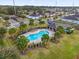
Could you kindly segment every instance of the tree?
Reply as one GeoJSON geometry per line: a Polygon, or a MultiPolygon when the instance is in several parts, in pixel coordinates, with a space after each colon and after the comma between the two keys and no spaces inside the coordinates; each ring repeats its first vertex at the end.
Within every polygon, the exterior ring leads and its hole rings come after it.
{"type": "Polygon", "coordinates": [[[2,27],[0,29],[0,38],[3,38],[5,34],[7,31],[8,30],[2,27]]]}
{"type": "Polygon", "coordinates": [[[57,15],[52,18],[56,20],[58,17],[57,15]]]}
{"type": "Polygon", "coordinates": [[[60,31],[56,31],[54,35],[56,39],[57,38],[60,38],[61,36],[61,35],[60,31]]]}
{"type": "Polygon", "coordinates": [[[2,7],[0,7],[0,14],[7,14],[7,12],[6,8],[2,7]]]}
{"type": "Polygon", "coordinates": [[[65,34],[64,29],[62,26],[58,26],[53,38],[52,41],[57,43],[59,40],[58,40],[62,35],[64,32],[65,34]]]}
{"type": "Polygon", "coordinates": [[[69,34],[73,33],[74,29],[70,27],[67,27],[65,30],[66,33],[69,34]]]}
{"type": "Polygon", "coordinates": [[[9,34],[11,35],[12,39],[16,33],[16,28],[11,28],[10,30],[9,28],[9,34]]]}
{"type": "Polygon", "coordinates": [[[26,18],[26,14],[18,14],[17,16],[21,17],[22,18],[26,18]]]}
{"type": "Polygon", "coordinates": [[[20,36],[17,40],[17,45],[20,51],[24,52],[25,48],[27,48],[29,40],[28,42],[28,39],[24,36],[20,36]]]}
{"type": "Polygon", "coordinates": [[[42,39],[42,42],[44,46],[46,46],[48,41],[49,41],[49,35],[48,34],[44,34],[41,39],[42,39]]]}
{"type": "Polygon", "coordinates": [[[5,15],[4,20],[8,21],[6,20],[9,20],[9,18],[10,17],[6,16],[5,15]]]}
{"type": "Polygon", "coordinates": [[[15,13],[15,12],[13,8],[14,7],[9,7],[5,10],[7,10],[7,14],[10,15],[16,14],[15,13]]]}
{"type": "Polygon", "coordinates": [[[27,25],[26,24],[22,24],[19,28],[22,33],[26,31],[27,27],[27,25]]]}
{"type": "Polygon", "coordinates": [[[4,46],[4,42],[3,39],[0,39],[0,47],[3,47],[4,46]]]}
{"type": "Polygon", "coordinates": [[[59,33],[64,33],[64,28],[62,26],[58,26],[57,29],[57,31],[61,32],[59,33]]]}
{"type": "Polygon", "coordinates": [[[35,20],[31,19],[30,18],[29,25],[34,25],[34,21],[35,20]]]}
{"type": "Polygon", "coordinates": [[[45,24],[45,21],[42,21],[40,18],[39,20],[39,24],[45,24]]]}
{"type": "Polygon", "coordinates": [[[3,46],[4,44],[3,39],[5,35],[6,31],[7,32],[5,28],[1,27],[3,28],[0,28],[0,46],[3,46]]]}
{"type": "Polygon", "coordinates": [[[9,26],[9,20],[8,22],[9,18],[10,17],[6,16],[2,18],[7,22],[4,22],[4,25],[9,26]]]}
{"type": "Polygon", "coordinates": [[[55,43],[56,43],[60,40],[58,40],[61,36],[61,35],[60,31],[56,31],[54,35],[54,37],[52,41],[55,43]]]}

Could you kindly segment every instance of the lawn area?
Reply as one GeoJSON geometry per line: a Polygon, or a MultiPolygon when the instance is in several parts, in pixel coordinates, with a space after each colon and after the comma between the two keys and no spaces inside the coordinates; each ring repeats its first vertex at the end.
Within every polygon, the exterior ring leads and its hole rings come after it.
{"type": "MultiPolygon", "coordinates": [[[[76,59],[77,56],[79,56],[78,53],[79,55],[79,31],[75,31],[74,33],[70,35],[64,34],[63,37],[59,39],[60,41],[60,42],[56,44],[51,42],[50,41],[49,48],[48,49],[44,48],[35,48],[28,51],[27,51],[25,55],[21,55],[19,52],[19,56],[20,54],[21,59],[76,59]]],[[[12,44],[12,40],[4,40],[6,47],[10,47],[15,45],[12,44]],[[7,43],[6,44],[6,42],[7,42],[7,43]]],[[[18,50],[17,49],[17,51],[18,51],[18,50]]]]}
{"type": "MultiPolygon", "coordinates": [[[[49,48],[48,49],[44,48],[37,48],[31,49],[25,52],[27,53],[24,55],[21,54],[19,50],[18,50],[16,45],[14,41],[16,41],[11,39],[10,39],[6,37],[5,38],[3,41],[4,43],[5,48],[10,48],[14,50],[15,52],[16,50],[16,52],[19,56],[21,59],[77,59],[77,58],[79,55],[79,31],[75,30],[75,32],[69,35],[68,34],[64,34],[63,37],[62,36],[59,40],[60,42],[56,44],[57,43],[49,42],[49,48]]],[[[43,24],[39,25],[40,24],[35,24],[30,26],[28,25],[27,24],[27,29],[41,27],[47,27],[48,25],[47,24],[43,24]]],[[[61,21],[57,22],[58,23],[64,25],[61,23],[59,22],[61,21]]],[[[0,24],[1,26],[3,25],[1,24],[0,24]]],[[[5,35],[8,36],[8,34],[5,35]]]]}
{"type": "MultiPolygon", "coordinates": [[[[79,32],[76,32],[70,35],[64,35],[63,38],[60,39],[60,43],[56,44],[52,43],[50,43],[50,47],[48,49],[42,48],[35,49],[29,52],[31,53],[31,54],[29,58],[27,59],[34,59],[32,58],[37,59],[76,59],[76,57],[79,52],[79,35],[78,37],[79,33],[79,32]]],[[[26,59],[25,57],[24,59],[26,59]]],[[[28,54],[27,53],[27,55],[28,55],[28,54]]]]}
{"type": "Polygon", "coordinates": [[[42,27],[47,27],[49,25],[45,24],[37,25],[33,24],[35,25],[29,26],[28,24],[27,29],[33,28],[42,27]]]}

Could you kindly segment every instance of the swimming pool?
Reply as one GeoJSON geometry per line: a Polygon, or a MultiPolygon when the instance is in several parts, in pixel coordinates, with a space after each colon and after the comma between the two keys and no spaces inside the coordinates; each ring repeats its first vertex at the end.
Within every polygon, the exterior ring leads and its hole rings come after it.
{"type": "Polygon", "coordinates": [[[29,43],[33,43],[36,44],[41,42],[42,35],[47,34],[50,36],[48,37],[52,37],[54,33],[54,32],[51,31],[47,29],[36,29],[38,30],[28,32],[24,34],[23,34],[29,41],[29,43]]]}
{"type": "Polygon", "coordinates": [[[47,34],[49,34],[49,32],[45,30],[44,31],[40,31],[36,33],[28,35],[29,36],[26,36],[29,41],[37,40],[38,39],[42,37],[42,35],[47,34]]]}

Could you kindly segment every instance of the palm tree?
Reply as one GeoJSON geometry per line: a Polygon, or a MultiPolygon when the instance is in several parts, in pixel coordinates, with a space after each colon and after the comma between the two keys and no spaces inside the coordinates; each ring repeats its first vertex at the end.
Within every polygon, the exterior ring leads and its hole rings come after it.
{"type": "Polygon", "coordinates": [[[4,25],[8,26],[9,24],[9,20],[8,22],[9,18],[10,17],[6,16],[2,18],[7,22],[4,22],[4,25]]]}
{"type": "Polygon", "coordinates": [[[35,20],[31,19],[30,18],[29,25],[34,25],[34,21],[35,20]]]}
{"type": "Polygon", "coordinates": [[[1,29],[0,27],[0,46],[3,46],[4,45],[3,38],[5,37],[5,33],[8,31],[6,29],[2,27],[1,29]]]}
{"type": "Polygon", "coordinates": [[[20,51],[22,51],[24,54],[24,50],[28,47],[28,42],[29,42],[27,38],[24,36],[20,36],[17,40],[17,45],[20,51]]]}
{"type": "Polygon", "coordinates": [[[39,24],[45,24],[45,20],[44,22],[42,19],[39,19],[39,24]]]}
{"type": "Polygon", "coordinates": [[[57,28],[57,32],[58,30],[62,35],[64,32],[64,28],[62,26],[58,26],[57,28]]]}
{"type": "Polygon", "coordinates": [[[62,26],[58,26],[56,31],[52,40],[54,42],[58,42],[58,40],[62,35],[63,34],[65,33],[64,28],[62,26]]]}
{"type": "Polygon", "coordinates": [[[22,33],[26,32],[27,26],[26,24],[22,24],[19,28],[21,32],[22,33]]]}
{"type": "Polygon", "coordinates": [[[54,19],[57,19],[58,18],[57,13],[57,3],[58,5],[57,0],[54,2],[56,3],[55,6],[55,11],[56,15],[55,15],[54,19]]]}
{"type": "Polygon", "coordinates": [[[57,0],[55,1],[56,5],[55,4],[56,8],[55,11],[57,12],[57,0]]]}
{"type": "Polygon", "coordinates": [[[44,46],[46,46],[48,41],[49,41],[49,35],[48,34],[44,34],[41,39],[42,39],[42,42],[44,46]]]}
{"type": "Polygon", "coordinates": [[[52,40],[55,44],[56,43],[60,40],[58,40],[61,36],[61,35],[60,31],[56,31],[54,35],[54,39],[52,40]]]}
{"type": "Polygon", "coordinates": [[[14,38],[14,37],[16,33],[17,28],[16,30],[16,28],[11,28],[12,29],[8,29],[10,30],[8,31],[10,36],[12,37],[10,38],[14,38]]]}
{"type": "Polygon", "coordinates": [[[0,29],[0,38],[3,38],[5,34],[7,31],[8,30],[2,27],[0,29]]]}
{"type": "Polygon", "coordinates": [[[72,6],[73,11],[73,15],[75,13],[74,10],[74,0],[73,0],[72,4],[73,8],[72,6]]]}
{"type": "Polygon", "coordinates": [[[15,0],[13,0],[13,5],[15,14],[16,16],[16,9],[15,4],[15,0]]]}
{"type": "Polygon", "coordinates": [[[67,27],[65,30],[66,33],[68,34],[72,34],[74,31],[74,29],[70,27],[67,27]]]}

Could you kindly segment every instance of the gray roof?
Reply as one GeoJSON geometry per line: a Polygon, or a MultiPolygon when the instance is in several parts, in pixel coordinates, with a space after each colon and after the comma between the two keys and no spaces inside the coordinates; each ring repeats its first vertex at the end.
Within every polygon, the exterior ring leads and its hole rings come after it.
{"type": "Polygon", "coordinates": [[[51,27],[57,27],[55,25],[55,21],[50,19],[48,19],[48,25],[51,27]]]}

